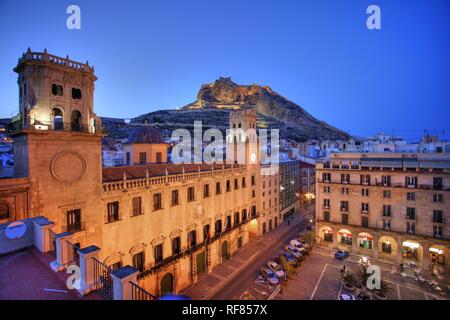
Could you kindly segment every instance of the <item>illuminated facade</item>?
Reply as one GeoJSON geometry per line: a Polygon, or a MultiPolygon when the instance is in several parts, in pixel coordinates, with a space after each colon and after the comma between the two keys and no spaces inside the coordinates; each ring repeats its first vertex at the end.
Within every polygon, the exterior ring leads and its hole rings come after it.
{"type": "MultiPolygon", "coordinates": [[[[0,224],[31,217],[44,216],[53,222],[49,237],[50,250],[54,240],[60,243],[62,238],[68,243],[79,248],[97,248],[99,261],[114,270],[130,264],[139,270],[138,284],[156,295],[175,293],[196,282],[198,275],[204,272],[211,272],[212,268],[227,259],[248,242],[250,232],[258,236],[262,232],[261,177],[258,158],[255,154],[257,138],[241,136],[245,151],[245,164],[196,165],[167,163],[167,146],[161,143],[147,127],[137,135],[145,136],[145,141],[135,140],[126,145],[125,154],[130,153],[128,166],[102,168],[102,137],[99,119],[94,112],[93,101],[95,76],[93,67],[87,64],[29,50],[20,58],[16,69],[20,94],[20,129],[14,133],[15,169],[16,179],[2,179],[0,186],[2,212],[0,224]]],[[[230,118],[230,128],[256,128],[255,110],[232,111],[230,118]]],[[[274,194],[274,206],[266,217],[277,216],[276,197],[274,194]]],[[[66,267],[57,260],[52,266],[56,271],[66,267]]],[[[273,221],[273,227],[281,223],[282,218],[273,221]]],[[[93,288],[83,288],[83,295],[93,288]]]]}
{"type": "Polygon", "coordinates": [[[447,274],[450,248],[450,213],[448,204],[450,187],[450,158],[444,155],[434,154],[333,154],[329,162],[317,164],[316,204],[317,240],[320,245],[352,251],[357,253],[381,258],[395,262],[414,262],[426,270],[431,270],[436,273],[447,274]]]}

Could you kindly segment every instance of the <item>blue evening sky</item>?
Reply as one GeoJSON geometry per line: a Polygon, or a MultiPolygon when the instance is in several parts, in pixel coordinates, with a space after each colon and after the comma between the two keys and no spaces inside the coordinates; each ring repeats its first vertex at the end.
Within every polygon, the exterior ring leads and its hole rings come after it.
{"type": "Polygon", "coordinates": [[[314,116],[352,134],[368,135],[381,131],[390,132],[394,129],[408,137],[419,137],[423,129],[450,129],[450,0],[312,0],[308,1],[292,0],[230,0],[64,1],[0,0],[0,117],[9,117],[18,111],[17,76],[12,70],[21,54],[30,46],[35,52],[46,48],[50,53],[93,64],[99,79],[96,83],[95,108],[98,115],[129,118],[155,110],[180,107],[194,101],[201,84],[211,82],[220,76],[231,76],[236,83],[266,85],[303,107],[314,116]],[[366,9],[371,4],[380,5],[382,12],[382,29],[374,32],[366,28],[366,9]],[[67,30],[66,25],[66,7],[77,3],[81,9],[81,30],[67,30]]]}

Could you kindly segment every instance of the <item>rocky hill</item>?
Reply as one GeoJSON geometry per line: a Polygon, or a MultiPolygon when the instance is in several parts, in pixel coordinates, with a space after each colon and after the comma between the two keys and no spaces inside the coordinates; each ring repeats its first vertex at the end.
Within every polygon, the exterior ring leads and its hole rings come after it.
{"type": "Polygon", "coordinates": [[[349,139],[349,134],[315,118],[298,105],[290,101],[274,91],[270,87],[257,85],[238,85],[229,78],[220,78],[212,83],[201,86],[196,101],[178,110],[163,110],[142,115],[132,120],[133,124],[144,123],[153,123],[164,129],[171,130],[177,128],[192,128],[194,120],[202,120],[205,127],[228,128],[228,113],[232,110],[243,108],[255,108],[257,112],[257,127],[262,128],[279,128],[282,137],[297,141],[305,141],[309,139],[349,139]]]}

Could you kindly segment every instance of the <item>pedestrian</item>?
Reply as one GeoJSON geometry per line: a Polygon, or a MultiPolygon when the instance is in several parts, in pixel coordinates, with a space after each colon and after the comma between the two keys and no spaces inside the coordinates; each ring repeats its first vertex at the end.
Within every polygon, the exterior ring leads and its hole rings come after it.
{"type": "Polygon", "coordinates": [[[288,218],[288,227],[290,224],[290,220],[288,218]]]}

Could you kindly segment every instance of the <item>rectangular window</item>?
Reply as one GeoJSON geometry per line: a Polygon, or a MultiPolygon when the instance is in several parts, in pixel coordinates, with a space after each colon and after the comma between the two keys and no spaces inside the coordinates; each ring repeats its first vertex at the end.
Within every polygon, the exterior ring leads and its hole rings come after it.
{"type": "Polygon", "coordinates": [[[443,181],[442,177],[434,177],[433,180],[433,189],[436,190],[442,190],[443,186],[443,181]]]}
{"type": "Polygon", "coordinates": [[[416,216],[415,208],[407,207],[407,219],[415,220],[416,216]]]}
{"type": "Polygon", "coordinates": [[[189,232],[188,235],[187,241],[188,247],[195,247],[197,245],[197,241],[196,232],[197,231],[193,230],[189,232]]]}
{"type": "Polygon", "coordinates": [[[330,212],[328,211],[324,211],[324,221],[330,221],[330,212]]]}
{"type": "Polygon", "coordinates": [[[362,185],[370,185],[370,175],[361,175],[360,177],[360,181],[362,185]]]}
{"type": "Polygon", "coordinates": [[[133,256],[133,267],[141,273],[144,271],[144,252],[140,252],[134,255],[133,256]]]}
{"type": "Polygon", "coordinates": [[[441,194],[433,194],[433,202],[438,203],[442,203],[443,201],[443,195],[441,194]]]}
{"type": "Polygon", "coordinates": [[[383,229],[386,230],[390,230],[390,219],[383,219],[383,229]]]}
{"type": "Polygon", "coordinates": [[[443,223],[443,212],[440,210],[434,210],[433,213],[433,223],[443,223]]]}
{"type": "Polygon", "coordinates": [[[131,156],[130,152],[127,152],[126,155],[126,165],[130,165],[131,163],[131,156]]]}
{"type": "Polygon", "coordinates": [[[406,176],[405,179],[405,184],[407,188],[417,188],[417,177],[406,176]]]}
{"type": "Polygon", "coordinates": [[[328,186],[324,186],[323,191],[325,193],[330,193],[330,187],[328,186]]]}
{"type": "Polygon", "coordinates": [[[324,183],[328,183],[331,182],[331,173],[324,173],[323,172],[322,177],[324,183]]]}
{"type": "Polygon", "coordinates": [[[323,206],[325,209],[329,209],[330,207],[330,200],[328,199],[323,199],[324,203],[323,202],[323,206]]]}
{"type": "Polygon", "coordinates": [[[368,213],[369,211],[369,203],[361,203],[361,207],[362,213],[368,213]]]}
{"type": "Polygon", "coordinates": [[[163,244],[159,244],[154,247],[154,251],[155,265],[163,260],[163,244]]]}
{"type": "Polygon", "coordinates": [[[407,192],[407,200],[410,201],[415,201],[415,192],[407,192]]]}
{"type": "Polygon", "coordinates": [[[205,184],[204,186],[203,193],[203,197],[206,198],[210,197],[209,186],[209,184],[205,184]]]}
{"type": "Polygon", "coordinates": [[[220,182],[216,182],[216,195],[220,195],[221,193],[221,184],[220,182]]]}
{"type": "Polygon", "coordinates": [[[156,152],[156,163],[162,163],[162,153],[160,152],[156,152]]]}
{"type": "Polygon", "coordinates": [[[342,224],[348,224],[348,214],[342,214],[341,219],[342,217],[342,224]]]}
{"type": "Polygon", "coordinates": [[[234,217],[234,225],[236,226],[240,224],[240,217],[239,212],[235,212],[234,217]]]}
{"type": "Polygon", "coordinates": [[[242,188],[245,188],[246,186],[246,182],[245,177],[242,177],[242,188]]]}
{"type": "Polygon", "coordinates": [[[120,202],[116,201],[107,204],[108,223],[111,223],[119,220],[119,203],[120,202]]]}
{"type": "Polygon", "coordinates": [[[145,156],[147,156],[146,152],[140,152],[139,155],[139,164],[146,164],[147,162],[147,157],[145,156]]]}
{"type": "Polygon", "coordinates": [[[362,219],[361,222],[361,226],[365,228],[368,228],[369,226],[369,220],[367,216],[363,216],[361,219],[362,219]]]}
{"type": "Polygon", "coordinates": [[[415,234],[415,223],[413,222],[407,222],[407,233],[411,234],[415,234]]]}
{"type": "Polygon", "coordinates": [[[154,211],[161,210],[162,208],[162,197],[161,193],[157,193],[153,195],[153,197],[154,211]]]}
{"type": "Polygon", "coordinates": [[[383,205],[383,216],[390,217],[391,215],[391,205],[383,205]]]}
{"type": "Polygon", "coordinates": [[[433,236],[434,238],[438,238],[439,239],[443,237],[442,230],[442,226],[433,226],[433,236]]]}
{"type": "Polygon", "coordinates": [[[391,185],[391,176],[382,176],[382,185],[388,187],[392,186],[391,185]]]}
{"type": "Polygon", "coordinates": [[[349,202],[347,201],[341,201],[341,207],[340,205],[341,211],[349,211],[349,202]]]}
{"type": "Polygon", "coordinates": [[[349,193],[349,188],[345,187],[343,188],[342,189],[342,195],[348,195],[349,193]]]}
{"type": "Polygon", "coordinates": [[[226,219],[226,229],[230,229],[232,225],[232,223],[231,216],[227,216],[226,219]]]}
{"type": "Polygon", "coordinates": [[[350,182],[350,174],[341,174],[341,183],[345,184],[349,184],[350,182]]]}
{"type": "Polygon", "coordinates": [[[195,201],[195,191],[194,187],[189,187],[187,190],[187,202],[190,202],[195,201]]]}
{"type": "Polygon", "coordinates": [[[179,204],[179,191],[177,190],[172,190],[172,197],[171,202],[172,206],[175,206],[179,204]]]}
{"type": "Polygon", "coordinates": [[[76,232],[81,231],[81,210],[79,209],[74,209],[76,210],[71,210],[67,211],[67,231],[70,232],[76,232]]]}
{"type": "Polygon", "coordinates": [[[234,179],[234,188],[235,190],[239,189],[238,180],[239,179],[234,179]]]}
{"type": "Polygon", "coordinates": [[[391,198],[391,191],[389,190],[384,190],[383,193],[383,198],[387,198],[387,199],[391,198]]]}
{"type": "Polygon", "coordinates": [[[141,214],[143,213],[142,206],[141,201],[142,203],[141,197],[136,197],[132,199],[132,205],[133,207],[132,212],[132,216],[142,215],[141,214]]]}
{"type": "Polygon", "coordinates": [[[226,192],[230,192],[231,191],[231,187],[230,180],[227,180],[226,183],[226,192]]]}
{"type": "Polygon", "coordinates": [[[363,189],[361,190],[362,192],[361,191],[362,196],[367,197],[369,196],[369,189],[363,189]]]}
{"type": "Polygon", "coordinates": [[[254,174],[251,178],[251,182],[252,186],[255,186],[255,178],[254,174]]]}
{"type": "Polygon", "coordinates": [[[204,241],[208,240],[210,236],[210,225],[208,224],[203,227],[203,237],[204,241]]]}
{"type": "Polygon", "coordinates": [[[172,255],[178,255],[181,251],[181,238],[179,236],[172,239],[172,255]]]}
{"type": "Polygon", "coordinates": [[[217,220],[215,223],[215,235],[218,236],[221,234],[222,230],[222,220],[217,220]]]}

